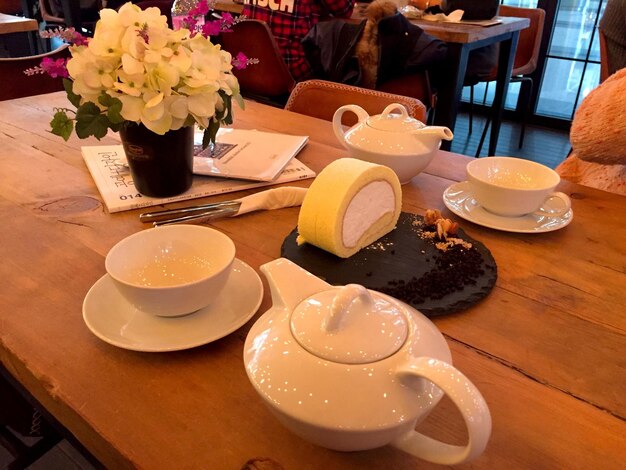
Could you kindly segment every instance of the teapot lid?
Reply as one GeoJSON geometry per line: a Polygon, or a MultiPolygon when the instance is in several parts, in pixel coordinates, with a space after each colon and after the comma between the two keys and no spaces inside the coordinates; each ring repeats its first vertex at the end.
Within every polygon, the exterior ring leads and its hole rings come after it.
{"type": "Polygon", "coordinates": [[[298,305],[291,316],[290,327],[293,336],[305,350],[321,358],[335,362],[347,364],[363,364],[381,360],[394,354],[406,341],[408,334],[408,323],[400,306],[380,294],[372,293],[360,285],[351,284],[346,286],[320,292],[306,299],[298,305]]]}
{"type": "Polygon", "coordinates": [[[386,107],[382,114],[369,117],[366,122],[368,126],[378,130],[398,132],[409,132],[421,129],[425,127],[425,124],[414,118],[408,115],[405,107],[399,104],[393,104],[386,107]],[[399,110],[400,114],[390,112],[394,110],[399,110]]]}

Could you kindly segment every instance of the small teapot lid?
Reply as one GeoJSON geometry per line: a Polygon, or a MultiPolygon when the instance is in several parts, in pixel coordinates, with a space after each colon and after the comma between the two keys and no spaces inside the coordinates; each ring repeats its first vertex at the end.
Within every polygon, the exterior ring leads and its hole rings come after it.
{"type": "Polygon", "coordinates": [[[391,104],[385,108],[382,114],[369,117],[366,122],[368,126],[378,130],[397,132],[410,132],[424,128],[425,124],[414,118],[408,115],[406,108],[399,104],[391,104]],[[391,112],[395,110],[400,111],[400,114],[391,112]]]}
{"type": "Polygon", "coordinates": [[[300,303],[293,312],[290,322],[291,333],[300,345],[309,352],[321,358],[335,362],[347,364],[363,364],[381,360],[394,354],[406,341],[408,334],[408,324],[404,313],[399,305],[378,294],[373,294],[361,285],[351,284],[343,287],[319,292],[300,303]]]}

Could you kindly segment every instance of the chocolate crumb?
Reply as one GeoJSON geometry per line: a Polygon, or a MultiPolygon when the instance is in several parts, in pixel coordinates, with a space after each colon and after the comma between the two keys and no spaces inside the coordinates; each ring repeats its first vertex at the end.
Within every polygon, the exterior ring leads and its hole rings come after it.
{"type": "Polygon", "coordinates": [[[466,285],[475,285],[478,278],[484,274],[482,267],[482,257],[476,249],[467,249],[461,244],[453,244],[446,251],[441,251],[441,256],[436,259],[433,268],[418,279],[414,278],[406,282],[402,280],[388,282],[387,286],[376,289],[393,297],[402,299],[406,302],[413,304],[423,303],[425,299],[440,299],[457,291],[463,290],[466,285]]]}

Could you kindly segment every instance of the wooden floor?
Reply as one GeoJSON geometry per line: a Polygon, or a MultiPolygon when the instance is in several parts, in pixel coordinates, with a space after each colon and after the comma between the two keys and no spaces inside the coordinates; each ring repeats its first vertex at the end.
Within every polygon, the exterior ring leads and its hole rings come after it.
{"type": "MultiPolygon", "coordinates": [[[[570,153],[569,131],[552,129],[535,126],[527,125],[522,149],[518,149],[518,144],[521,126],[517,122],[505,121],[501,125],[497,149],[497,155],[518,157],[536,161],[554,169],[570,153]]],[[[473,131],[469,135],[469,117],[467,113],[462,113],[458,115],[451,151],[467,155],[475,156],[485,121],[484,117],[475,115],[473,121],[473,131]]],[[[480,156],[487,156],[489,133],[488,131],[480,156]]]]}

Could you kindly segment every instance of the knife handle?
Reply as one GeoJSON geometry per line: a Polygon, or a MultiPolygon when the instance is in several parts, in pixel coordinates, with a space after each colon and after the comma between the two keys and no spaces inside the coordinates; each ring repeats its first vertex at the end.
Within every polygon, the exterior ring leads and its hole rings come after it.
{"type": "Polygon", "coordinates": [[[145,223],[152,222],[156,222],[189,215],[200,215],[199,213],[204,214],[212,210],[216,211],[225,208],[231,208],[235,210],[235,213],[239,208],[242,202],[234,200],[208,204],[187,207],[176,209],[172,209],[153,212],[143,213],[139,216],[140,221],[145,223]]]}
{"type": "Polygon", "coordinates": [[[231,216],[237,214],[238,206],[234,207],[231,206],[219,209],[212,209],[212,210],[185,216],[163,220],[154,221],[153,226],[156,227],[167,225],[191,223],[194,224],[200,224],[208,221],[214,219],[231,216]]]}

